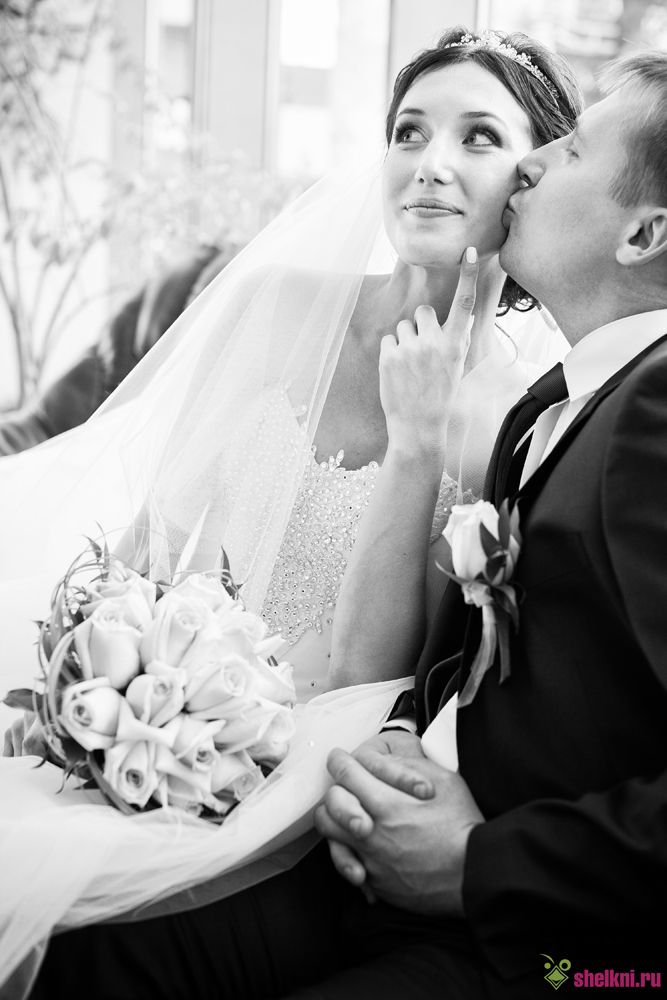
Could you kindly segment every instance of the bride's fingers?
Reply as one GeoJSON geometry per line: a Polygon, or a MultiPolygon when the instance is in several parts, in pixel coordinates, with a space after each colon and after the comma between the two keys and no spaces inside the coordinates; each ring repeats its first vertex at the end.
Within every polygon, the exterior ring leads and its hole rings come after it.
{"type": "Polygon", "coordinates": [[[432,799],[435,795],[435,789],[431,779],[421,773],[417,762],[413,765],[409,762],[395,755],[383,754],[371,749],[358,751],[355,755],[356,759],[374,776],[385,783],[418,799],[423,800],[432,799]]]}
{"type": "Polygon", "coordinates": [[[479,270],[477,252],[474,247],[467,247],[461,264],[458,284],[447,320],[442,329],[452,335],[467,336],[472,320],[476,296],[476,288],[479,270]]]}
{"type": "Polygon", "coordinates": [[[396,338],[399,343],[402,341],[408,340],[417,336],[417,329],[415,324],[409,320],[404,319],[398,322],[396,329],[396,338]]]}
{"type": "Polygon", "coordinates": [[[355,887],[361,887],[366,880],[367,875],[365,867],[354,852],[346,845],[334,840],[330,840],[328,845],[332,862],[338,873],[355,887]]]}

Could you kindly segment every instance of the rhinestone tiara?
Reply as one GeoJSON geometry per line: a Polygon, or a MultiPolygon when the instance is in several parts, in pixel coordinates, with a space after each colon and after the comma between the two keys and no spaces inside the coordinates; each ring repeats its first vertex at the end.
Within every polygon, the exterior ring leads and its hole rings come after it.
{"type": "Polygon", "coordinates": [[[548,78],[533,62],[530,56],[524,52],[518,52],[516,48],[504,42],[499,34],[490,30],[484,30],[477,36],[467,32],[456,42],[447,43],[443,48],[464,47],[473,50],[487,50],[496,52],[520,65],[543,84],[557,103],[559,96],[557,88],[548,78]]]}

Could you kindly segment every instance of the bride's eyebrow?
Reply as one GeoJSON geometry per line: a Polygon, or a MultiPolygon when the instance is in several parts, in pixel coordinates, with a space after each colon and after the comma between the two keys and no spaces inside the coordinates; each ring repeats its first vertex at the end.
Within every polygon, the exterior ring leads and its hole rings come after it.
{"type": "Polygon", "coordinates": [[[421,109],[417,108],[402,108],[397,112],[396,119],[404,115],[419,116],[425,116],[425,112],[421,109]]]}
{"type": "Polygon", "coordinates": [[[485,119],[488,118],[492,119],[502,126],[507,127],[506,121],[491,111],[479,110],[481,111],[470,111],[461,113],[461,118],[471,120],[485,119]]]}

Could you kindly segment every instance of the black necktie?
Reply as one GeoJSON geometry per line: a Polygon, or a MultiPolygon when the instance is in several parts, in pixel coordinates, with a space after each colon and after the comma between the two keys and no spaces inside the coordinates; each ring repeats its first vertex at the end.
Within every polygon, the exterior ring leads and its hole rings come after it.
{"type": "Polygon", "coordinates": [[[500,429],[491,457],[484,485],[484,498],[498,505],[506,496],[511,461],[518,444],[537,419],[538,415],[550,406],[567,398],[568,392],[561,361],[558,363],[529,388],[526,393],[507,414],[500,429]]]}

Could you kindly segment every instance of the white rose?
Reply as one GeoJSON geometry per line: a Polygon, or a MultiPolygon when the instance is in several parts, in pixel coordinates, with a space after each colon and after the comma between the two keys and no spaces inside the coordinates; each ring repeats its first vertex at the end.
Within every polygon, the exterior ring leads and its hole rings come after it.
{"type": "Polygon", "coordinates": [[[196,573],[188,576],[180,583],[173,588],[172,593],[177,593],[182,597],[199,599],[209,606],[212,611],[217,612],[221,610],[233,607],[236,603],[234,599],[227,591],[219,579],[200,573],[196,573]]]}
{"type": "Polygon", "coordinates": [[[162,728],[149,725],[137,719],[125,698],[102,677],[70,685],[65,688],[59,721],[71,736],[86,750],[107,749],[115,743],[130,740],[142,740],[170,745],[172,736],[162,728]]]}
{"type": "Polygon", "coordinates": [[[58,720],[74,740],[87,750],[108,749],[115,741],[121,706],[124,701],[123,696],[104,679],[102,678],[68,686],[64,691],[61,712],[58,720]]]}
{"type": "Polygon", "coordinates": [[[220,626],[221,634],[229,651],[249,659],[254,655],[257,645],[266,639],[268,630],[266,625],[258,615],[245,611],[240,604],[236,603],[233,607],[220,611],[217,616],[220,626]]]}
{"type": "Polygon", "coordinates": [[[156,796],[163,806],[171,806],[198,817],[206,807],[221,815],[227,814],[234,804],[231,800],[226,801],[218,799],[209,792],[193,785],[188,781],[170,774],[164,774],[159,778],[156,796]]]}
{"type": "Polygon", "coordinates": [[[112,600],[102,600],[91,616],[74,628],[73,633],[75,648],[79,658],[83,677],[87,680],[97,677],[106,677],[112,686],[118,689],[123,689],[140,670],[139,648],[141,641],[141,632],[126,620],[122,605],[112,600]]]}
{"type": "Polygon", "coordinates": [[[228,752],[236,752],[261,743],[275,718],[288,710],[265,699],[260,698],[240,705],[235,705],[233,715],[231,713],[226,717],[224,726],[215,738],[216,746],[228,752]]]}
{"type": "Polygon", "coordinates": [[[185,676],[183,672],[169,668],[170,673],[144,673],[134,678],[129,684],[125,696],[135,715],[140,721],[156,726],[162,726],[180,713],[184,703],[184,688],[185,676]]]}
{"type": "Polygon", "coordinates": [[[182,661],[183,668],[187,674],[187,681],[185,689],[185,704],[188,711],[203,719],[215,719],[225,717],[230,699],[237,700],[244,697],[253,683],[253,674],[244,658],[228,651],[227,643],[219,639],[208,639],[202,636],[200,641],[193,645],[182,661]]]}
{"type": "Polygon", "coordinates": [[[105,760],[103,774],[104,778],[116,793],[127,803],[143,808],[157,788],[158,778],[155,768],[155,744],[144,741],[126,741],[117,743],[105,751],[105,760]]]}
{"type": "Polygon", "coordinates": [[[173,667],[179,666],[182,658],[198,635],[216,624],[214,615],[207,604],[197,598],[183,597],[175,591],[171,591],[157,602],[154,619],[145,632],[141,645],[141,657],[144,665],[156,660],[173,667]]]}
{"type": "Polygon", "coordinates": [[[261,770],[247,753],[242,751],[237,753],[226,753],[218,754],[213,770],[212,779],[212,790],[215,795],[228,795],[238,801],[244,799],[262,783],[266,780],[261,770]]]}
{"type": "Polygon", "coordinates": [[[82,614],[87,618],[97,609],[101,602],[110,599],[118,602],[123,609],[125,620],[130,624],[143,631],[151,623],[156,603],[156,588],[154,584],[133,571],[116,562],[112,562],[106,579],[95,581],[86,587],[89,598],[81,607],[82,614]]]}
{"type": "Polygon", "coordinates": [[[252,759],[266,765],[275,766],[285,758],[289,749],[289,741],[294,737],[295,727],[293,712],[286,708],[281,708],[272,718],[260,741],[247,747],[247,751],[252,759]]]}
{"type": "Polygon", "coordinates": [[[482,523],[497,540],[498,536],[498,512],[492,504],[486,501],[480,501],[469,505],[454,505],[443,534],[451,546],[453,567],[456,575],[467,580],[472,580],[485,571],[487,563],[487,557],[483,548],[480,536],[480,527],[482,523]]]}
{"type": "MultiPolygon", "coordinates": [[[[213,763],[206,769],[193,769],[188,763],[178,758],[170,747],[159,745],[156,751],[155,765],[159,775],[168,775],[180,779],[205,794],[209,794],[211,790],[211,776],[213,763]]],[[[177,720],[173,720],[165,728],[169,731],[170,740],[174,739],[177,720]]]]}
{"type": "Polygon", "coordinates": [[[206,722],[192,718],[182,713],[165,726],[174,737],[171,746],[174,756],[193,771],[203,774],[209,774],[213,768],[217,753],[214,742],[214,737],[218,734],[224,723],[220,721],[206,722]]]}
{"type": "Polygon", "coordinates": [[[253,663],[253,678],[252,693],[258,696],[275,702],[279,704],[294,704],[296,700],[296,693],[293,680],[291,664],[284,662],[272,666],[257,656],[253,663]]]}

